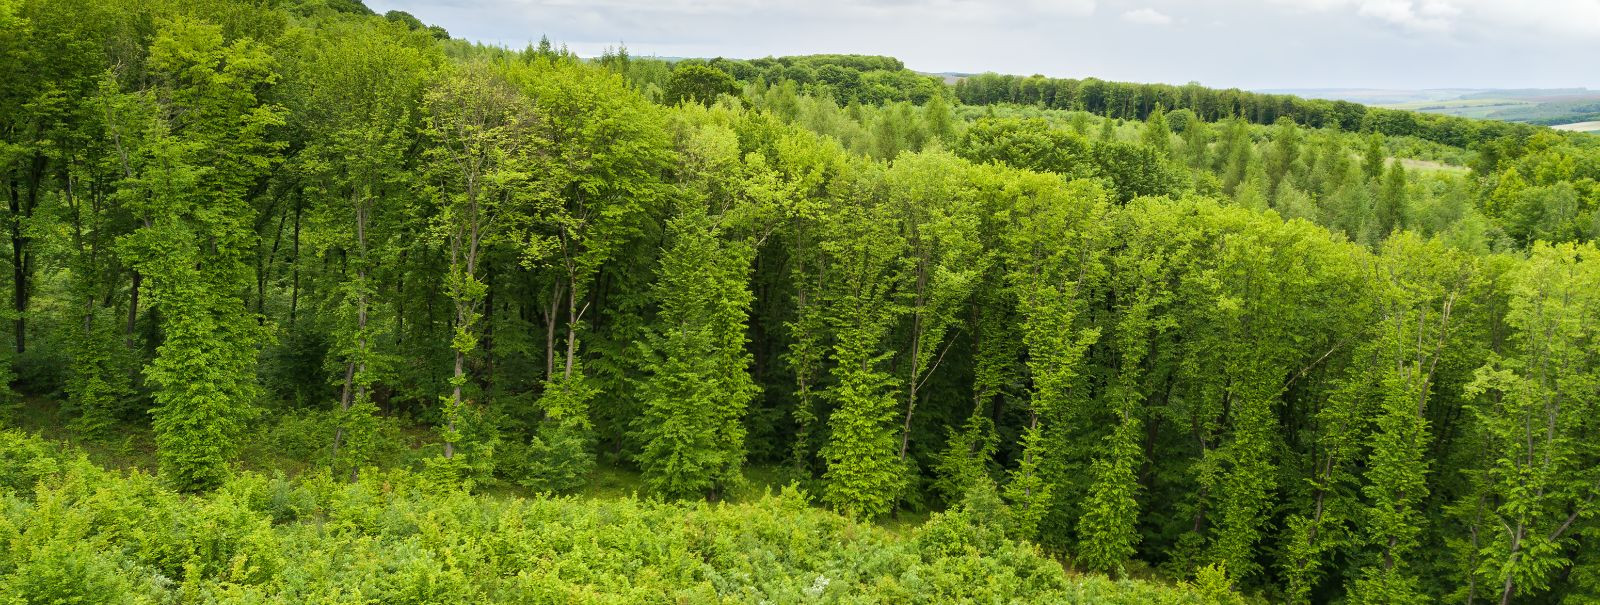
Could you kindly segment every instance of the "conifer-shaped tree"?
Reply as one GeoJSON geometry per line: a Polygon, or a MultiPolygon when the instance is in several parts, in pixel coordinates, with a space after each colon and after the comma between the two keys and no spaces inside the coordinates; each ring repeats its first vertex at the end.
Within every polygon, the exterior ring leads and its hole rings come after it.
{"type": "Polygon", "coordinates": [[[752,296],[747,285],[751,251],[746,241],[727,241],[717,218],[708,214],[703,202],[681,202],[679,214],[669,221],[666,248],[659,265],[655,294],[658,306],[657,318],[646,345],[646,378],[643,385],[644,410],[633,427],[644,447],[637,457],[647,484],[655,491],[671,498],[715,496],[737,480],[745,456],[743,415],[758,388],[749,375],[750,354],[746,350],[746,328],[752,296]]]}
{"type": "Polygon", "coordinates": [[[271,129],[282,124],[282,111],[255,96],[278,80],[270,54],[248,38],[224,44],[221,28],[180,17],[164,27],[152,45],[149,62],[161,94],[151,96],[164,110],[152,116],[128,186],[128,204],[144,225],[121,242],[125,254],[139,271],[148,276],[152,303],[161,312],[163,340],[145,373],[155,390],[154,428],[162,472],[183,489],[201,489],[221,482],[244,422],[253,414],[259,393],[255,372],[258,344],[265,338],[261,325],[246,310],[243,295],[250,281],[246,258],[253,245],[251,190],[274,162],[279,144],[270,138],[271,129]]]}

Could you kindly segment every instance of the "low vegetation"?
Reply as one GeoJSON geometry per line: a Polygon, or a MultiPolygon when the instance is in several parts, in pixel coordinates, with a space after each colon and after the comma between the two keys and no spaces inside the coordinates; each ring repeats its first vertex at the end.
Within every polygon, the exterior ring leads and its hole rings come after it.
{"type": "Polygon", "coordinates": [[[244,471],[199,497],[178,495],[149,474],[106,471],[80,457],[13,430],[0,433],[0,594],[7,603],[328,603],[442,604],[447,603],[989,603],[999,602],[1204,604],[1214,602],[1220,586],[1174,586],[1069,574],[1055,561],[1003,535],[988,506],[958,507],[899,535],[811,507],[804,494],[789,490],[744,504],[666,504],[635,499],[515,498],[472,495],[453,486],[437,486],[404,471],[372,473],[353,483],[318,472],[296,480],[244,471]]]}

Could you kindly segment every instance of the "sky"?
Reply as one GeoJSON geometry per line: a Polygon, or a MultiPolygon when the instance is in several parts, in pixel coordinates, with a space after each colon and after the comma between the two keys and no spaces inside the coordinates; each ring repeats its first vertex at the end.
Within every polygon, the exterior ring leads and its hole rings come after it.
{"type": "Polygon", "coordinates": [[[374,11],[404,10],[456,37],[519,48],[544,36],[586,57],[623,44],[635,56],[752,58],[813,53],[883,54],[901,58],[909,68],[927,72],[994,72],[1180,84],[1193,81],[1209,86],[1254,89],[1303,88],[1600,88],[1600,0],[862,0],[365,0],[374,11]]]}

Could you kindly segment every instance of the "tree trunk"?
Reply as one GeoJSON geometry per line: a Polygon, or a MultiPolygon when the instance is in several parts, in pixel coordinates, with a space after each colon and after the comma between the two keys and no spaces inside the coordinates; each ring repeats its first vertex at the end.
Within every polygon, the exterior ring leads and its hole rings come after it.
{"type": "MultiPolygon", "coordinates": [[[[340,410],[345,413],[349,411],[354,399],[358,399],[364,395],[362,387],[354,383],[358,371],[364,374],[366,370],[367,344],[366,328],[368,319],[368,286],[367,282],[368,270],[368,254],[366,240],[367,209],[363,201],[357,201],[355,226],[358,263],[356,274],[357,284],[357,349],[351,359],[347,361],[344,383],[340,400],[340,410]]],[[[342,421],[336,430],[333,446],[333,454],[336,463],[339,448],[341,444],[344,427],[342,421]]]]}
{"type": "Polygon", "coordinates": [[[546,327],[546,381],[553,380],[555,364],[555,340],[557,321],[562,292],[561,284],[557,281],[550,299],[549,307],[544,312],[546,327]]]}
{"type": "MultiPolygon", "coordinates": [[[[1512,536],[1512,541],[1510,547],[1509,566],[1514,566],[1519,558],[1520,554],[1521,541],[1526,530],[1524,524],[1519,522],[1512,536]]],[[[1508,572],[1503,586],[1502,595],[1500,601],[1500,605],[1509,605],[1515,592],[1514,576],[1508,572]]]]}
{"type": "Polygon", "coordinates": [[[576,350],[576,332],[577,324],[582,313],[576,307],[576,287],[570,287],[567,292],[568,300],[568,314],[569,318],[566,337],[566,355],[563,380],[571,379],[574,367],[574,358],[576,350]]]}
{"type": "Polygon", "coordinates": [[[494,346],[495,280],[494,264],[490,261],[486,261],[485,272],[485,283],[486,289],[483,318],[485,324],[483,341],[484,361],[484,369],[481,383],[486,394],[492,393],[495,378],[494,367],[495,363],[494,346]]]}
{"type": "Polygon", "coordinates": [[[258,266],[257,273],[257,299],[256,310],[258,317],[258,325],[265,325],[266,320],[265,307],[265,287],[269,273],[281,243],[283,232],[284,223],[287,217],[287,213],[281,215],[272,246],[263,263],[258,266]]]}
{"type": "Polygon", "coordinates": [[[910,355],[907,406],[904,418],[902,436],[899,452],[899,460],[903,463],[907,457],[909,438],[914,411],[917,404],[917,400],[921,370],[921,351],[923,344],[923,315],[926,304],[926,272],[920,262],[917,268],[915,309],[911,335],[912,339],[910,355]]]}
{"type": "Polygon", "coordinates": [[[292,249],[293,259],[292,263],[291,296],[289,315],[289,326],[292,331],[296,323],[300,281],[300,239],[302,204],[296,203],[294,213],[292,249]]]}
{"type": "Polygon", "coordinates": [[[125,345],[130,349],[135,346],[135,336],[137,320],[139,312],[139,294],[142,282],[142,274],[135,268],[131,275],[130,297],[125,337],[125,345]]]}

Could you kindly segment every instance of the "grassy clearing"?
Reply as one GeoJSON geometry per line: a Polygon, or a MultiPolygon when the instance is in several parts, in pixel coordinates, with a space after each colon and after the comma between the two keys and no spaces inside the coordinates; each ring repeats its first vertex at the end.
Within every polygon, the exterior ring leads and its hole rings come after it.
{"type": "Polygon", "coordinates": [[[1407,171],[1440,172],[1458,175],[1464,175],[1470,173],[1470,168],[1463,166],[1448,164],[1441,162],[1408,158],[1391,158],[1391,161],[1399,161],[1407,171]]]}

